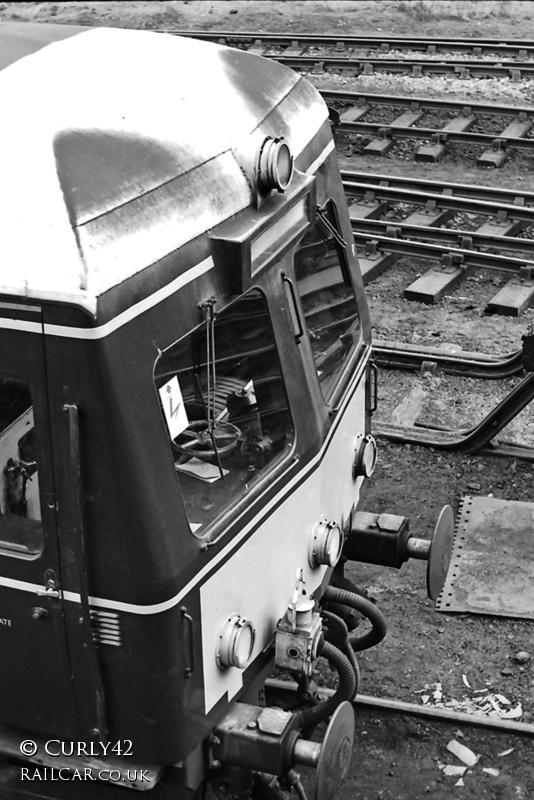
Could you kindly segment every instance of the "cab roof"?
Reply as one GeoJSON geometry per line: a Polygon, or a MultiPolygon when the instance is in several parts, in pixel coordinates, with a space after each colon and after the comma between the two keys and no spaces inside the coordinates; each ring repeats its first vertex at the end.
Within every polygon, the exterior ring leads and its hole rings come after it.
{"type": "MultiPolygon", "coordinates": [[[[317,92],[288,68],[244,52],[198,40],[146,31],[93,28],[43,47],[44,34],[30,42],[25,51],[32,53],[13,62],[0,71],[0,94],[3,116],[0,138],[0,210],[3,228],[0,240],[0,294],[74,302],[95,314],[99,296],[249,205],[253,191],[240,157],[260,130],[268,136],[267,117],[298,154],[326,118],[326,109],[317,92]],[[299,84],[301,101],[289,117],[283,103],[299,84]]],[[[6,26],[0,26],[0,40],[6,26]]]]}

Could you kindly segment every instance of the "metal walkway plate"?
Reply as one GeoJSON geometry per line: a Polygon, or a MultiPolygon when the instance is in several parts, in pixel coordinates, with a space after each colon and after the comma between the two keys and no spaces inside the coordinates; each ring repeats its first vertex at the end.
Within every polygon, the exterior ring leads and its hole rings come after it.
{"type": "Polygon", "coordinates": [[[451,562],[443,589],[436,602],[436,609],[445,612],[464,612],[527,619],[534,619],[534,503],[508,501],[491,497],[477,497],[465,496],[461,502],[453,545],[451,562]]]}

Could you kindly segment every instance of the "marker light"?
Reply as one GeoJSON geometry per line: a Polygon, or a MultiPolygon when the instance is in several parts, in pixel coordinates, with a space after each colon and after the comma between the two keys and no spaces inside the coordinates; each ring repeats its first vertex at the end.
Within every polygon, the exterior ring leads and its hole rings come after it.
{"type": "Polygon", "coordinates": [[[359,476],[368,478],[372,476],[375,468],[377,456],[377,446],[374,437],[371,435],[364,436],[360,433],[356,439],[354,457],[352,471],[354,480],[359,476]]]}
{"type": "Polygon", "coordinates": [[[257,174],[258,184],[261,189],[266,190],[276,189],[280,192],[284,192],[291,180],[293,173],[293,157],[289,145],[281,138],[267,137],[261,145],[258,153],[257,166],[257,174]]]}
{"type": "Polygon", "coordinates": [[[332,567],[336,565],[341,555],[343,544],[343,538],[340,527],[337,523],[322,518],[315,526],[309,555],[310,565],[315,568],[323,565],[332,567]]]}
{"type": "Polygon", "coordinates": [[[244,669],[250,661],[255,641],[255,631],[252,623],[237,613],[232,613],[224,624],[219,635],[218,649],[216,654],[216,658],[219,668],[235,667],[239,669],[244,669]]]}

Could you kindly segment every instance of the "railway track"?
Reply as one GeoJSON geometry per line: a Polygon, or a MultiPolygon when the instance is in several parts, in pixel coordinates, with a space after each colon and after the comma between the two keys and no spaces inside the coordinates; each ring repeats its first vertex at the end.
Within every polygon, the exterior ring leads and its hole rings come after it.
{"type": "MultiPolygon", "coordinates": [[[[448,75],[462,79],[479,77],[508,78],[519,81],[534,78],[534,42],[500,42],[488,40],[468,40],[446,41],[400,37],[379,38],[367,37],[300,36],[296,38],[290,34],[270,34],[188,31],[166,31],[222,43],[277,60],[293,69],[306,71],[316,76],[332,71],[352,78],[378,72],[419,75],[448,75]],[[423,51],[434,58],[405,58],[405,53],[423,51]],[[476,61],[453,58],[454,52],[476,57],[476,61]],[[498,55],[499,61],[485,61],[490,55],[498,55]]],[[[532,152],[534,148],[534,109],[530,107],[514,107],[386,95],[322,90],[326,102],[332,106],[332,121],[336,134],[360,137],[360,152],[367,155],[384,156],[398,140],[418,140],[424,144],[414,153],[415,161],[430,162],[440,160],[453,144],[459,144],[480,150],[477,166],[500,167],[514,150],[532,152]]]]}
{"type": "Polygon", "coordinates": [[[513,443],[492,444],[492,440],[523,410],[534,400],[534,375],[531,373],[526,377],[476,425],[466,429],[452,430],[431,425],[419,425],[413,428],[382,422],[374,423],[374,434],[395,442],[419,446],[430,447],[436,450],[468,454],[481,453],[519,458],[534,462],[534,447],[513,443]]]}
{"type": "MultiPolygon", "coordinates": [[[[478,726],[503,732],[508,732],[529,737],[534,736],[534,725],[481,714],[469,714],[448,709],[428,706],[386,698],[376,697],[358,693],[352,703],[356,709],[370,708],[394,713],[407,714],[424,718],[447,721],[452,723],[478,726]]],[[[271,701],[281,703],[285,699],[290,698],[294,703],[298,702],[298,687],[295,682],[273,678],[269,678],[266,682],[266,691],[271,701]]],[[[335,693],[333,689],[322,687],[321,694],[325,697],[332,697],[335,693]]]]}
{"type": "Polygon", "coordinates": [[[186,30],[181,31],[170,30],[166,32],[220,43],[249,50],[262,48],[266,51],[274,47],[279,48],[287,55],[302,53],[309,49],[322,49],[340,52],[364,54],[368,55],[373,52],[388,53],[393,50],[397,52],[423,52],[429,55],[438,55],[444,53],[463,53],[477,58],[481,56],[496,55],[505,59],[534,60],[534,42],[530,40],[503,40],[484,38],[456,39],[455,40],[423,37],[390,36],[386,33],[374,36],[333,35],[244,32],[186,30]]]}
{"type": "Polygon", "coordinates": [[[445,74],[463,78],[480,77],[509,78],[517,81],[534,77],[534,43],[503,43],[487,41],[446,41],[395,37],[380,39],[368,37],[299,36],[274,34],[189,31],[163,31],[218,42],[243,49],[262,56],[275,59],[295,70],[318,74],[326,72],[339,73],[352,76],[369,75],[379,72],[410,74],[414,76],[445,74]],[[407,56],[415,52],[425,52],[425,57],[407,56]]]}
{"type": "Polygon", "coordinates": [[[490,269],[509,275],[511,280],[487,303],[486,312],[518,316],[534,301],[534,239],[529,238],[534,222],[534,194],[517,195],[512,192],[448,183],[437,185],[431,181],[409,180],[343,170],[342,175],[365,284],[369,283],[385,271],[401,256],[422,257],[435,263],[427,272],[403,291],[407,299],[433,305],[454,289],[477,269],[490,269]]]}
{"type": "MultiPolygon", "coordinates": [[[[415,161],[432,162],[442,159],[453,145],[463,145],[466,152],[477,151],[476,166],[499,167],[516,151],[530,153],[534,150],[534,108],[431,99],[420,97],[322,90],[322,95],[331,108],[331,118],[336,134],[355,140],[357,151],[365,155],[385,156],[400,139],[421,142],[414,154],[415,161]]],[[[220,42],[275,59],[294,69],[307,71],[314,77],[330,71],[353,77],[383,72],[391,74],[448,75],[462,79],[481,77],[508,78],[516,81],[534,78],[534,42],[500,42],[488,40],[468,40],[446,41],[393,37],[382,40],[364,37],[299,36],[272,34],[184,31],[184,35],[220,42]],[[426,52],[431,58],[405,58],[406,52],[426,52]],[[475,57],[477,61],[453,58],[458,53],[475,57]],[[499,62],[485,60],[491,55],[498,55],[499,62]]]]}
{"type": "MultiPolygon", "coordinates": [[[[487,303],[486,312],[518,316],[534,299],[533,260],[534,240],[513,235],[530,236],[534,219],[534,194],[517,195],[513,192],[478,186],[416,180],[342,170],[342,176],[365,283],[369,284],[403,256],[423,257],[438,262],[402,292],[406,299],[432,304],[449,294],[476,269],[496,269],[504,273],[513,273],[511,280],[487,303]],[[457,219],[473,225],[475,230],[463,230],[457,227],[457,219]],[[522,253],[527,258],[518,258],[509,253],[522,253]]],[[[510,443],[496,445],[493,441],[514,418],[534,400],[534,377],[528,373],[479,423],[468,428],[449,430],[429,425],[410,428],[379,420],[373,424],[376,434],[391,441],[429,447],[444,451],[512,456],[534,461],[534,448],[510,443]]],[[[501,358],[477,353],[449,354],[435,348],[378,340],[374,345],[375,359],[379,366],[416,370],[429,365],[451,375],[501,379],[520,375],[525,368],[522,348],[501,358]]]]}
{"type": "MultiPolygon", "coordinates": [[[[509,280],[486,304],[485,312],[517,317],[534,302],[534,241],[531,232],[534,221],[534,194],[375,175],[345,170],[342,175],[365,284],[369,284],[403,257],[423,259],[430,268],[402,291],[404,298],[432,306],[454,291],[477,270],[491,270],[509,280]]],[[[364,155],[385,156],[402,140],[416,142],[415,161],[430,163],[439,161],[456,146],[472,160],[475,153],[477,166],[500,167],[514,153],[529,154],[534,148],[534,108],[321,89],[329,108],[338,149],[364,155]]],[[[382,72],[417,76],[445,74],[460,78],[490,77],[518,80],[534,77],[534,42],[500,42],[492,40],[449,41],[395,37],[300,36],[271,34],[183,31],[184,35],[208,39],[263,55],[317,76],[329,71],[354,77],[382,72]]],[[[391,440],[464,453],[485,452],[534,460],[534,448],[493,443],[495,436],[534,399],[534,378],[528,374],[475,426],[452,430],[421,425],[408,429],[378,420],[373,424],[377,434],[391,440]]],[[[447,353],[434,348],[379,339],[374,346],[374,358],[380,366],[416,370],[429,363],[448,375],[500,379],[518,376],[525,370],[522,348],[501,357],[477,353],[447,353]]]]}
{"type": "Polygon", "coordinates": [[[274,59],[296,71],[301,71],[314,74],[333,73],[354,77],[379,73],[407,74],[416,77],[431,75],[451,75],[462,79],[475,78],[509,78],[516,81],[531,79],[534,75],[534,65],[510,61],[506,62],[470,61],[457,59],[437,60],[392,57],[373,58],[369,57],[365,58],[346,55],[344,57],[325,55],[298,55],[272,54],[260,52],[263,56],[274,59]]]}
{"type": "Polygon", "coordinates": [[[471,377],[475,378],[500,380],[519,375],[524,371],[523,349],[521,348],[501,357],[492,355],[471,352],[453,353],[448,353],[438,348],[415,344],[406,344],[382,339],[378,339],[373,342],[373,354],[375,362],[380,366],[386,368],[420,371],[425,365],[433,365],[442,372],[450,375],[471,377]]]}
{"type": "Polygon", "coordinates": [[[359,137],[358,152],[364,155],[385,156],[398,140],[414,140],[425,143],[414,152],[414,161],[435,162],[443,158],[453,143],[480,149],[476,162],[479,167],[501,167],[514,150],[534,152],[534,108],[502,106],[387,95],[323,90],[321,94],[331,109],[331,118],[334,130],[338,136],[359,137]]]}
{"type": "MultiPolygon", "coordinates": [[[[377,192],[386,187],[399,193],[397,197],[400,202],[410,202],[413,197],[412,191],[418,192],[439,195],[445,204],[448,197],[454,197],[477,201],[490,202],[499,205],[512,206],[515,214],[522,215],[521,207],[534,208],[534,192],[508,190],[501,187],[490,187],[473,184],[457,184],[452,182],[436,181],[414,177],[407,177],[358,171],[342,168],[341,173],[347,192],[351,192],[351,183],[356,184],[356,189],[364,190],[368,187],[377,192]],[[399,194],[404,191],[404,196],[399,194]]],[[[470,206],[470,208],[476,211],[476,206],[470,206]]],[[[466,205],[463,210],[468,210],[466,205]]]]}

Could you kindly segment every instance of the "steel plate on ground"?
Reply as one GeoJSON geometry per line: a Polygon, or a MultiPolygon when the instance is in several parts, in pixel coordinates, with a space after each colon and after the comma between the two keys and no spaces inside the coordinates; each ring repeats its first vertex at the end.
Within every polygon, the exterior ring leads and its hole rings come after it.
{"type": "Polygon", "coordinates": [[[432,600],[436,600],[442,591],[449,569],[452,556],[452,549],[455,526],[453,510],[450,505],[445,505],[440,513],[431,542],[427,563],[427,593],[432,600]]]}
{"type": "Polygon", "coordinates": [[[436,603],[436,610],[447,612],[465,612],[530,619],[534,619],[534,503],[511,501],[490,497],[477,497],[465,496],[460,506],[450,566],[443,589],[436,603]]]}

